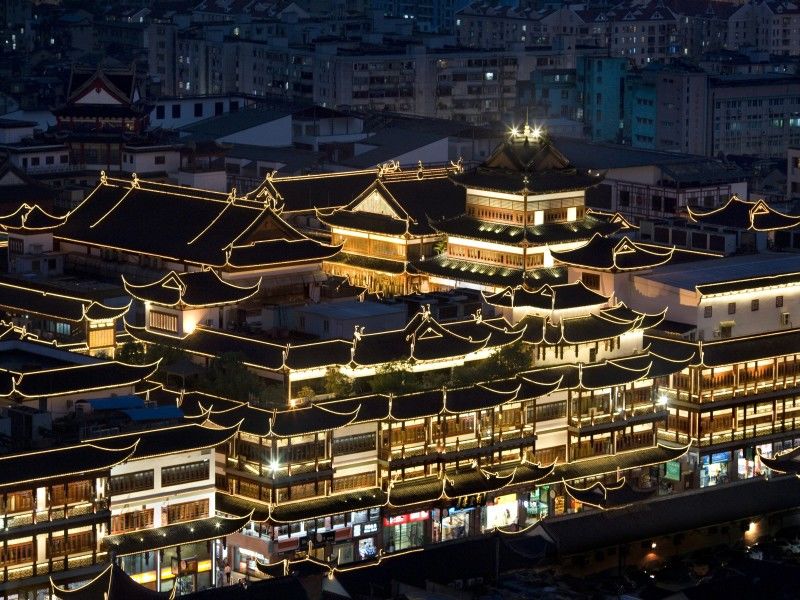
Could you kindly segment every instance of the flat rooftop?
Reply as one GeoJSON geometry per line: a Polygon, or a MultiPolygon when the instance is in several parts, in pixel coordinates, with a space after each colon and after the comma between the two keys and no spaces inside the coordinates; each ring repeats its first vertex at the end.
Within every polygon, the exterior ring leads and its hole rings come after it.
{"type": "Polygon", "coordinates": [[[373,302],[331,302],[327,303],[321,303],[297,308],[296,311],[308,314],[313,314],[335,319],[351,319],[375,317],[397,314],[406,312],[406,307],[403,303],[391,304],[384,304],[373,302]]]}
{"type": "Polygon", "coordinates": [[[666,265],[658,268],[652,272],[637,276],[642,278],[679,288],[694,291],[697,285],[733,281],[780,274],[800,273],[800,254],[786,253],[762,253],[760,254],[744,255],[666,265]]]}

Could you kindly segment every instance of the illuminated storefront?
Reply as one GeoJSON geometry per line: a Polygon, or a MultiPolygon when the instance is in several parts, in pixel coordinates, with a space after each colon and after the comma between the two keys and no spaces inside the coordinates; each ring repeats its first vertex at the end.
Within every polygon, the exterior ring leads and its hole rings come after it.
{"type": "Polygon", "coordinates": [[[488,503],[482,510],[482,531],[486,532],[490,530],[509,526],[518,522],[519,514],[519,506],[516,494],[507,494],[496,498],[488,503]]]}
{"type": "Polygon", "coordinates": [[[701,456],[700,483],[700,487],[706,487],[729,482],[729,465],[732,459],[732,454],[729,450],[728,452],[720,452],[709,455],[701,456]]]}
{"type": "Polygon", "coordinates": [[[474,507],[463,509],[458,509],[453,507],[446,511],[443,511],[443,515],[441,521],[441,541],[464,538],[470,535],[471,527],[471,521],[475,511],[474,507]]]}
{"type": "Polygon", "coordinates": [[[426,524],[430,519],[430,511],[418,511],[400,515],[384,517],[383,521],[384,535],[384,549],[388,552],[392,552],[410,548],[422,546],[426,540],[426,524]]]}
{"type": "Polygon", "coordinates": [[[537,486],[528,496],[528,500],[524,500],[523,505],[525,509],[525,525],[533,524],[549,515],[550,485],[537,486]]]}

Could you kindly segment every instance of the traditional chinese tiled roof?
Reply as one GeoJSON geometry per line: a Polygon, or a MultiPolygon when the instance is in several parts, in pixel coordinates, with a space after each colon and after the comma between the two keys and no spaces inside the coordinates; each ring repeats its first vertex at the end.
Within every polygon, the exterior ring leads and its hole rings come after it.
{"type": "Polygon", "coordinates": [[[626,236],[620,239],[605,237],[597,232],[585,245],[571,250],[557,251],[552,251],[553,258],[562,263],[575,266],[614,272],[653,268],[668,263],[672,257],[674,249],[642,244],[631,240],[626,236]]]}
{"type": "Polygon", "coordinates": [[[169,592],[160,592],[152,590],[136,582],[113,561],[97,576],[86,584],[78,587],[68,588],[63,588],[50,581],[54,596],[62,600],[167,600],[175,597],[176,587],[169,592]]]}
{"type": "Polygon", "coordinates": [[[446,170],[435,177],[425,176],[401,180],[377,180],[345,207],[326,213],[317,211],[317,216],[321,221],[329,226],[389,235],[431,235],[435,232],[430,223],[430,219],[440,219],[460,214],[464,212],[466,195],[464,188],[456,185],[446,177],[446,170]],[[360,207],[374,194],[379,195],[388,212],[371,212],[360,207]]]}
{"type": "Polygon", "coordinates": [[[764,200],[752,201],[741,200],[735,194],[721,207],[708,211],[704,211],[688,207],[689,219],[695,222],[737,229],[766,232],[797,227],[800,223],[800,216],[781,213],[771,208],[764,200]]]}
{"type": "Polygon", "coordinates": [[[473,386],[445,390],[444,406],[447,411],[453,413],[490,409],[516,399],[519,389],[506,391],[492,389],[489,384],[478,384],[473,386]]]}
{"type": "Polygon", "coordinates": [[[554,324],[549,317],[526,315],[516,326],[525,328],[522,339],[526,342],[533,344],[561,345],[565,344],[572,345],[614,338],[630,331],[652,328],[664,319],[665,312],[657,315],[649,315],[628,309],[623,303],[611,308],[602,309],[598,312],[572,317],[564,317],[554,324]]]}
{"type": "Polygon", "coordinates": [[[176,453],[183,453],[217,447],[231,439],[239,431],[238,422],[228,427],[210,427],[195,423],[191,423],[146,430],[100,438],[92,439],[92,443],[106,447],[120,447],[136,444],[136,448],[129,460],[143,460],[176,453]]]}
{"type": "Polygon", "coordinates": [[[15,378],[14,393],[29,398],[46,397],[87,392],[124,386],[133,385],[151,376],[157,369],[158,363],[146,365],[131,365],[114,361],[104,361],[95,363],[67,366],[44,370],[24,372],[15,378]]]}
{"type": "Polygon", "coordinates": [[[358,406],[351,412],[343,413],[335,412],[320,404],[314,404],[306,408],[302,408],[286,411],[276,411],[274,415],[271,430],[272,434],[279,437],[288,437],[326,431],[346,426],[355,420],[360,407],[358,406]]]}
{"type": "Polygon", "coordinates": [[[547,310],[561,310],[600,305],[608,302],[609,298],[589,289],[580,280],[569,284],[553,285],[544,285],[534,290],[524,286],[508,287],[501,291],[493,294],[483,293],[484,301],[490,305],[506,307],[529,307],[547,310]]]}
{"type": "Polygon", "coordinates": [[[222,513],[233,516],[245,514],[252,511],[251,521],[262,522],[269,520],[270,507],[268,503],[262,502],[256,499],[243,496],[234,495],[219,491],[215,493],[215,508],[218,513],[222,513]]]}
{"type": "Polygon", "coordinates": [[[566,483],[565,487],[568,494],[577,501],[590,506],[603,509],[626,506],[648,498],[654,495],[657,490],[655,487],[647,490],[639,490],[632,487],[624,477],[616,484],[607,486],[600,482],[596,482],[587,488],[578,488],[566,483]]]}
{"type": "Polygon", "coordinates": [[[747,362],[800,353],[800,328],[787,330],[699,343],[699,355],[702,360],[702,366],[713,367],[747,362]]]}
{"type": "Polygon", "coordinates": [[[110,470],[114,466],[129,459],[137,447],[135,442],[127,447],[104,447],[91,442],[74,446],[7,455],[0,457],[0,487],[9,488],[77,475],[83,475],[100,471],[110,470]]]}
{"type": "Polygon", "coordinates": [[[690,342],[651,335],[646,335],[644,340],[652,352],[674,360],[690,360],[689,366],[716,367],[773,358],[800,352],[800,327],[781,331],[770,332],[748,336],[736,337],[711,341],[690,342]]]}
{"type": "Polygon", "coordinates": [[[189,352],[208,357],[231,353],[241,354],[246,365],[271,370],[289,369],[298,370],[342,366],[374,366],[394,362],[409,362],[432,361],[465,356],[484,349],[500,347],[512,343],[521,338],[525,327],[512,328],[504,319],[484,319],[476,318],[444,325],[438,323],[429,312],[420,312],[410,319],[403,329],[373,333],[356,332],[351,340],[335,339],[303,344],[283,345],[254,338],[246,337],[199,326],[190,334],[182,338],[155,333],[126,323],[126,330],[137,340],[180,348],[189,352]]]}
{"type": "Polygon", "coordinates": [[[488,265],[472,261],[449,258],[445,255],[439,255],[422,261],[415,262],[414,266],[419,272],[427,274],[451,279],[457,282],[468,282],[497,287],[521,285],[525,278],[525,271],[521,269],[511,268],[494,265],[488,265]]]}
{"type": "Polygon", "coordinates": [[[776,453],[773,457],[765,457],[758,449],[758,455],[762,464],[772,470],[778,473],[800,474],[800,462],[797,457],[800,457],[800,446],[781,452],[776,453]]]}
{"type": "Polygon", "coordinates": [[[0,216],[0,228],[9,231],[29,232],[33,233],[51,230],[63,224],[66,220],[66,216],[56,216],[47,212],[37,205],[31,206],[24,202],[15,212],[8,215],[0,216]]]}
{"type": "Polygon", "coordinates": [[[108,536],[103,539],[103,546],[110,552],[114,552],[116,556],[124,556],[197,542],[201,542],[225,537],[242,529],[251,519],[251,514],[234,518],[229,518],[217,516],[189,521],[128,533],[108,536]]]}
{"type": "Polygon", "coordinates": [[[479,468],[461,472],[448,473],[445,477],[444,492],[447,498],[456,498],[481,493],[496,492],[511,484],[514,478],[514,472],[507,474],[492,473],[479,468]]]}
{"type": "Polygon", "coordinates": [[[478,167],[462,174],[453,176],[453,180],[467,188],[518,194],[523,194],[525,189],[530,194],[543,194],[583,190],[598,184],[602,182],[602,178],[596,175],[579,172],[575,169],[564,171],[539,173],[531,176],[526,184],[522,173],[510,171],[502,171],[478,167]]]}
{"type": "Polygon", "coordinates": [[[688,366],[689,360],[671,360],[648,351],[646,353],[606,360],[602,362],[569,364],[546,367],[520,373],[517,378],[524,384],[518,398],[528,398],[524,388],[525,384],[535,384],[542,387],[553,386],[548,392],[554,389],[578,389],[593,390],[623,385],[644,379],[677,372],[688,366]]]}
{"type": "Polygon", "coordinates": [[[217,272],[212,269],[182,273],[171,271],[159,280],[143,285],[136,285],[129,282],[123,277],[123,284],[128,294],[139,300],[163,306],[193,308],[231,304],[243,301],[255,295],[258,291],[260,282],[248,287],[241,287],[220,278],[217,272]]]}
{"type": "Polygon", "coordinates": [[[319,518],[347,512],[362,510],[385,505],[387,496],[379,487],[352,492],[276,505],[272,507],[270,519],[278,523],[289,523],[312,518],[319,518]]]}
{"type": "Polygon", "coordinates": [[[525,135],[534,133],[526,129],[522,135],[513,135],[503,142],[483,164],[476,168],[454,176],[453,179],[465,187],[519,194],[526,192],[533,194],[551,193],[586,189],[601,182],[602,177],[581,171],[572,166],[563,154],[544,135],[525,135]]]}
{"type": "Polygon", "coordinates": [[[387,501],[390,506],[399,507],[435,501],[443,497],[444,479],[436,475],[410,479],[406,481],[395,481],[390,484],[389,488],[387,501]]]}
{"type": "Polygon", "coordinates": [[[63,240],[186,262],[202,266],[244,268],[283,266],[322,259],[333,255],[340,249],[308,239],[282,219],[273,205],[237,198],[234,193],[226,194],[135,179],[128,181],[102,177],[101,182],[69,216],[65,224],[55,231],[56,237],[63,240]]]}
{"type": "Polygon", "coordinates": [[[588,214],[578,221],[544,223],[539,225],[533,225],[526,228],[514,225],[489,222],[465,215],[455,217],[435,222],[431,225],[438,231],[453,236],[512,245],[519,245],[526,242],[532,246],[588,240],[598,235],[602,237],[616,233],[620,228],[620,224],[599,220],[588,214]]]}
{"type": "MultiPolygon", "coordinates": [[[[373,182],[377,176],[377,171],[373,169],[353,172],[342,172],[282,177],[277,176],[269,179],[269,183],[272,187],[270,193],[279,195],[285,211],[297,211],[312,210],[316,208],[329,208],[345,206],[373,182]]],[[[261,191],[261,185],[253,191],[247,196],[255,199],[261,191]]]]}
{"type": "Polygon", "coordinates": [[[333,264],[338,264],[366,269],[370,271],[391,274],[401,274],[407,271],[409,264],[405,261],[397,261],[386,259],[341,252],[330,259],[326,260],[326,263],[333,264]]]}
{"type": "Polygon", "coordinates": [[[58,321],[80,322],[86,320],[111,320],[119,318],[127,312],[130,304],[120,307],[107,306],[89,298],[83,298],[58,292],[28,281],[21,281],[0,280],[0,308],[12,312],[40,315],[58,321]]]}
{"type": "Polygon", "coordinates": [[[688,451],[688,447],[659,445],[657,446],[621,452],[613,455],[607,455],[556,464],[555,468],[552,473],[544,478],[540,483],[551,483],[595,477],[624,471],[628,469],[662,464],[665,462],[678,459],[688,451]]]}

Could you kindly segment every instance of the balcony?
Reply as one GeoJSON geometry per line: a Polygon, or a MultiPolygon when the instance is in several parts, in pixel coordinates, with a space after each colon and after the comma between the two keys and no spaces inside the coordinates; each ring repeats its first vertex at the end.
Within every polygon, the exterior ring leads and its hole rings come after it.
{"type": "Polygon", "coordinates": [[[586,417],[579,419],[570,419],[570,429],[580,435],[594,435],[620,429],[638,424],[666,420],[669,414],[665,407],[656,407],[649,405],[635,408],[631,410],[592,417],[586,417]]]}
{"type": "Polygon", "coordinates": [[[0,541],[10,539],[35,535],[40,532],[89,525],[93,522],[102,522],[110,520],[111,512],[104,504],[91,505],[87,504],[68,508],[66,512],[62,508],[57,510],[45,510],[34,513],[28,513],[7,518],[5,528],[0,530],[0,541]]]}

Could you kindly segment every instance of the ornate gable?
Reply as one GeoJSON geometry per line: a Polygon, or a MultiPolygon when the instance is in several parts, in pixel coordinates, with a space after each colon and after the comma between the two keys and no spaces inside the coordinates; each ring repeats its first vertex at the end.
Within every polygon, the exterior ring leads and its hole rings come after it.
{"type": "Polygon", "coordinates": [[[364,212],[383,215],[393,218],[404,219],[407,217],[398,213],[398,212],[376,186],[361,199],[350,209],[354,212],[364,212]]]}

